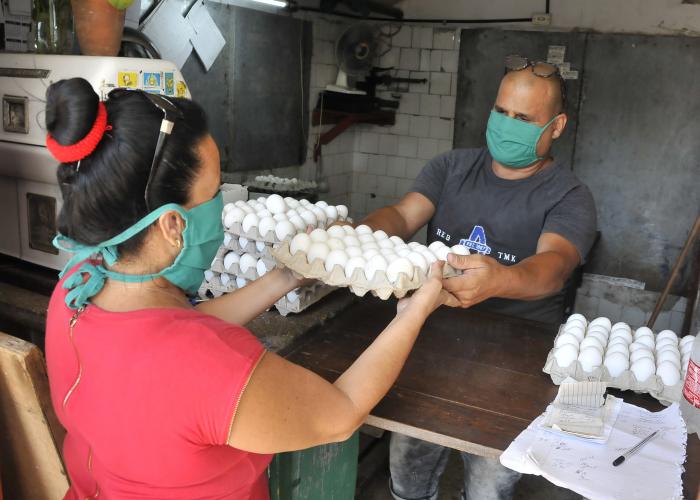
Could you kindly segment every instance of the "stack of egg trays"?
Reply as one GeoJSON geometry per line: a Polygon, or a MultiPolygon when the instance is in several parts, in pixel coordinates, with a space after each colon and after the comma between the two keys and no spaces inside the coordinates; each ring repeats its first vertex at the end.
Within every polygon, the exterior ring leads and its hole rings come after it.
{"type": "MultiPolygon", "coordinates": [[[[678,403],[681,399],[683,384],[683,379],[673,386],[665,386],[660,377],[655,374],[651,375],[647,380],[640,382],[631,370],[626,370],[616,377],[612,377],[606,367],[602,365],[591,372],[586,372],[579,361],[575,360],[567,367],[561,367],[556,360],[553,347],[549,352],[542,372],[549,374],[554,384],[558,385],[569,376],[577,381],[599,381],[606,382],[609,387],[625,390],[630,390],[640,393],[648,393],[663,404],[678,403]]],[[[564,325],[561,325],[554,341],[563,333],[564,325]]]]}

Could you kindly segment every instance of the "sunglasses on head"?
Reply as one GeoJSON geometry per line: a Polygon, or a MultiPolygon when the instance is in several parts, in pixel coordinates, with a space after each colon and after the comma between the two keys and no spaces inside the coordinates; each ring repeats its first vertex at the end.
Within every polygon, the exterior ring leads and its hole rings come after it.
{"type": "Polygon", "coordinates": [[[559,82],[561,91],[562,105],[565,103],[566,94],[565,93],[565,83],[560,71],[556,65],[542,61],[531,61],[526,57],[518,55],[508,55],[505,60],[505,72],[518,71],[524,70],[529,68],[535,76],[543,78],[557,78],[559,82]]]}
{"type": "Polygon", "coordinates": [[[164,96],[159,94],[149,93],[141,90],[118,88],[111,91],[108,95],[108,99],[117,99],[128,94],[137,94],[142,96],[163,113],[163,118],[161,122],[159,135],[150,168],[149,175],[146,185],[144,195],[144,199],[148,211],[151,212],[151,207],[149,207],[148,198],[149,189],[152,181],[155,177],[158,167],[160,163],[164,146],[174,127],[175,120],[183,118],[183,114],[174,103],[164,96]]]}

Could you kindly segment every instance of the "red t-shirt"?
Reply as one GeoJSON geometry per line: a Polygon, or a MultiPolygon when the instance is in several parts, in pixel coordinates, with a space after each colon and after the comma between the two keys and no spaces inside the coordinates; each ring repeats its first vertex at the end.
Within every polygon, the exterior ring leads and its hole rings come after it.
{"type": "Polygon", "coordinates": [[[265,470],[272,456],[248,453],[226,445],[230,429],[241,395],[264,350],[258,340],[247,330],[193,310],[171,308],[147,309],[124,313],[111,313],[90,304],[80,315],[70,339],[69,322],[74,312],[64,304],[65,292],[60,282],[52,294],[47,317],[46,352],[52,402],[59,419],[67,431],[63,449],[65,463],[72,484],[66,495],[67,500],[97,497],[101,499],[163,498],[172,499],[240,499],[266,500],[269,496],[265,470]]]}

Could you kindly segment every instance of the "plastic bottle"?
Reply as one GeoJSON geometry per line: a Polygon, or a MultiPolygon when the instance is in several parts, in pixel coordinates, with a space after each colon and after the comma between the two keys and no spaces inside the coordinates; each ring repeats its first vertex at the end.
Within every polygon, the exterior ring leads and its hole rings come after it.
{"type": "Polygon", "coordinates": [[[700,438],[700,334],[696,337],[691,355],[684,383],[680,405],[681,412],[686,424],[687,428],[689,434],[698,433],[700,438]]]}

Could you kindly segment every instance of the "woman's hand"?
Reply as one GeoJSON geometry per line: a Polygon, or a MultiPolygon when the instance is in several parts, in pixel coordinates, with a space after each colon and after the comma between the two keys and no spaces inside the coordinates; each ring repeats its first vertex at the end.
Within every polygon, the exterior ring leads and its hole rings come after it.
{"type": "Polygon", "coordinates": [[[459,301],[451,294],[446,291],[442,288],[442,281],[444,261],[437,261],[430,268],[427,280],[409,297],[404,298],[399,301],[397,307],[397,315],[401,315],[405,312],[416,312],[420,317],[424,319],[440,306],[444,304],[449,305],[453,307],[459,305],[459,301]]]}

